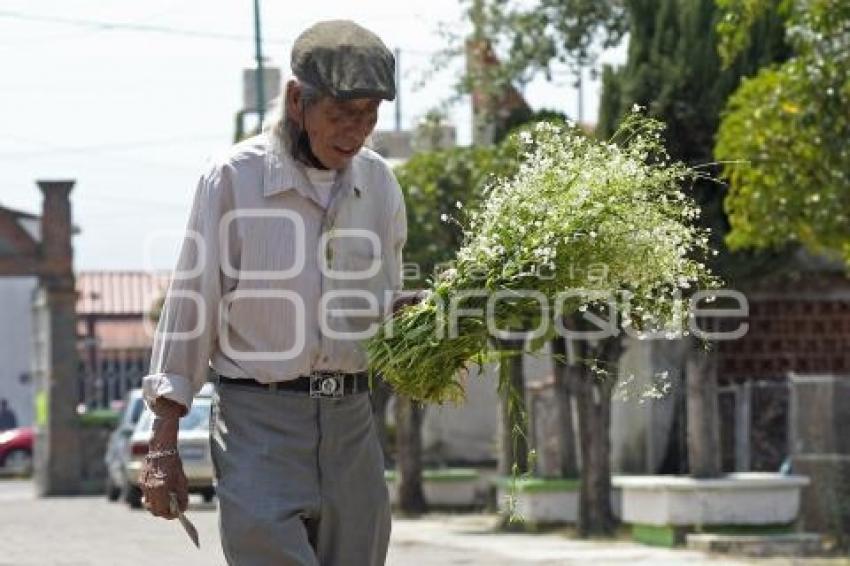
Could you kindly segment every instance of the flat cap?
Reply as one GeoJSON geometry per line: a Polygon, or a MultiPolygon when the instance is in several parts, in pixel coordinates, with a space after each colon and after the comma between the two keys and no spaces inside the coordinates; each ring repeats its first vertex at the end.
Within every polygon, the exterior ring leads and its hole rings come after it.
{"type": "Polygon", "coordinates": [[[337,99],[343,100],[372,97],[393,100],[396,94],[394,56],[377,35],[353,22],[346,20],[334,20],[317,23],[306,30],[294,41],[291,57],[291,67],[295,76],[337,99]]]}

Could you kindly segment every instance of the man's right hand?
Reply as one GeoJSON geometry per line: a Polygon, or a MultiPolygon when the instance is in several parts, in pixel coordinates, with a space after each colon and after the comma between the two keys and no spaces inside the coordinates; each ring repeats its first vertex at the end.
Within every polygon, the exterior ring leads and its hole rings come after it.
{"type": "Polygon", "coordinates": [[[155,416],[152,436],[149,446],[149,457],[146,457],[140,475],[140,485],[143,495],[145,507],[155,516],[171,519],[178,517],[170,510],[170,494],[175,493],[181,512],[188,508],[188,485],[179,455],[175,454],[156,457],[158,453],[167,452],[177,448],[177,435],[179,427],[179,418],[187,412],[183,406],[167,399],[159,398],[152,407],[155,416]]]}

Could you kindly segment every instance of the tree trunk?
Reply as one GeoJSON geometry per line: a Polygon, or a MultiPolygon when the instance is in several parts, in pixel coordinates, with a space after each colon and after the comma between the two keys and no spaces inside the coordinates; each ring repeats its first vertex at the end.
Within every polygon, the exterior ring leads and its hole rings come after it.
{"type": "Polygon", "coordinates": [[[560,477],[573,478],[578,477],[578,470],[576,452],[576,438],[573,421],[572,399],[573,395],[572,389],[574,381],[568,367],[567,350],[567,343],[563,337],[557,336],[551,342],[552,353],[560,358],[553,358],[555,392],[559,414],[559,437],[560,477]]]}
{"type": "Polygon", "coordinates": [[[690,474],[697,478],[713,478],[721,475],[717,378],[717,361],[714,351],[707,351],[698,344],[692,344],[686,364],[687,394],[687,415],[688,457],[690,474]]]}
{"type": "Polygon", "coordinates": [[[397,433],[398,502],[400,511],[407,515],[417,515],[427,511],[427,503],[424,496],[422,485],[422,446],[421,427],[423,410],[422,406],[406,397],[398,395],[396,399],[395,410],[397,433]]]}
{"type": "Polygon", "coordinates": [[[611,479],[610,458],[611,448],[610,437],[611,399],[617,376],[616,364],[621,352],[621,338],[615,337],[604,341],[596,357],[608,367],[611,374],[604,378],[594,375],[581,360],[589,357],[589,347],[586,341],[577,341],[575,345],[579,348],[578,365],[574,367],[577,374],[576,391],[579,422],[580,446],[582,460],[578,526],[579,536],[611,536],[616,524],[611,507],[611,479]]]}
{"type": "MultiPolygon", "coordinates": [[[[499,473],[503,475],[512,475],[515,464],[519,475],[529,470],[529,454],[527,408],[522,353],[517,354],[503,356],[500,361],[499,368],[500,384],[505,385],[500,393],[501,403],[501,415],[499,473]]],[[[522,351],[524,343],[520,341],[500,341],[500,348],[513,352],[522,351]]]]}

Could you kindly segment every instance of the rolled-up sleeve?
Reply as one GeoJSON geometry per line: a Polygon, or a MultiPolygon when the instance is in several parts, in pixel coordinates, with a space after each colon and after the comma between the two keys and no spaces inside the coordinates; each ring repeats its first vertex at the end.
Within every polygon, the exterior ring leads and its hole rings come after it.
{"type": "MultiPolygon", "coordinates": [[[[228,185],[220,167],[214,167],[201,176],[196,189],[191,212],[178,260],[161,312],[155,333],[149,374],[143,378],[144,399],[150,404],[158,397],[164,397],[190,408],[194,396],[207,380],[210,355],[218,333],[219,307],[222,295],[234,283],[223,276],[221,265],[222,252],[219,231],[221,221],[227,206],[228,185]]],[[[232,262],[235,248],[231,243],[228,253],[232,262]]]]}

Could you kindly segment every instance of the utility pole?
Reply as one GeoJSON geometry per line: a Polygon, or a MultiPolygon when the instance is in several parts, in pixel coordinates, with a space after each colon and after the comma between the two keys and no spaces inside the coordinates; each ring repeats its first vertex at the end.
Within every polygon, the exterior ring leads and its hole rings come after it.
{"type": "Polygon", "coordinates": [[[396,88],[395,111],[395,130],[400,132],[402,128],[401,99],[401,49],[397,47],[395,49],[396,79],[396,88]]]}
{"type": "Polygon", "coordinates": [[[256,87],[258,126],[258,130],[261,130],[264,119],[265,109],[266,105],[265,100],[265,88],[262,48],[260,9],[259,0],[254,0],[255,55],[257,71],[256,74],[256,87]]]}

